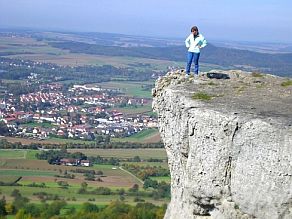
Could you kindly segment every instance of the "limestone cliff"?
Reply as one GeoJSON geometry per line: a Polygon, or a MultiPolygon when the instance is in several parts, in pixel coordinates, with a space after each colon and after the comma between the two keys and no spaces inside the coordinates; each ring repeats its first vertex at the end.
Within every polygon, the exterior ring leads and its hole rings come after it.
{"type": "Polygon", "coordinates": [[[238,71],[221,72],[229,75],[230,79],[208,79],[206,72],[195,79],[184,79],[183,74],[178,71],[169,73],[165,76],[157,80],[153,93],[153,108],[158,114],[161,135],[167,152],[171,177],[171,200],[164,218],[168,219],[219,218],[231,219],[244,218],[253,218],[268,219],[281,218],[285,219],[292,218],[292,86],[284,86],[288,79],[267,75],[254,74],[238,71]]]}

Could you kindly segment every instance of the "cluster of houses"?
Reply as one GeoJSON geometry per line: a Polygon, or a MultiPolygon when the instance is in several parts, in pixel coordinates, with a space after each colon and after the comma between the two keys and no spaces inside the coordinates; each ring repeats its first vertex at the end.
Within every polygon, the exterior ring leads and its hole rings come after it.
{"type": "Polygon", "coordinates": [[[79,117],[48,115],[34,114],[22,112],[4,113],[0,109],[0,120],[6,123],[11,132],[12,135],[24,137],[32,137],[42,139],[44,139],[51,135],[59,137],[90,140],[94,140],[96,134],[101,135],[108,135],[112,137],[126,137],[148,128],[157,128],[157,121],[156,119],[146,115],[139,115],[126,117],[121,113],[115,112],[117,111],[107,113],[107,118],[95,118],[94,115],[90,116],[83,116],[79,117]]]}
{"type": "Polygon", "coordinates": [[[83,160],[71,158],[64,158],[60,159],[59,163],[60,165],[73,166],[82,166],[87,167],[91,166],[91,162],[88,160],[83,160]]]}
{"type": "Polygon", "coordinates": [[[96,135],[108,135],[112,137],[126,137],[145,129],[157,127],[157,119],[151,116],[139,114],[137,115],[126,116],[122,113],[116,110],[111,109],[110,107],[119,105],[121,103],[125,103],[129,105],[140,105],[149,104],[151,100],[143,98],[131,98],[124,96],[114,95],[118,92],[115,90],[109,90],[93,87],[87,87],[84,85],[75,85],[69,92],[65,94],[61,91],[62,85],[55,83],[40,86],[43,91],[22,95],[18,99],[12,95],[8,95],[0,101],[0,120],[7,124],[11,135],[25,137],[31,137],[41,139],[49,138],[49,135],[58,137],[90,140],[94,140],[96,135]],[[27,108],[27,105],[35,105],[36,109],[27,108]]]}
{"type": "MultiPolygon", "coordinates": [[[[82,112],[88,112],[92,111],[95,107],[84,107],[84,105],[88,105],[104,107],[110,107],[117,106],[123,103],[130,105],[143,105],[148,104],[152,99],[142,98],[131,98],[126,96],[120,95],[119,97],[119,91],[114,89],[105,89],[98,87],[87,87],[84,85],[73,85],[73,87],[68,90],[68,94],[66,96],[61,90],[63,85],[56,83],[52,84],[46,85],[41,85],[41,91],[33,93],[25,94],[21,95],[19,100],[19,104],[21,105],[29,103],[30,104],[34,104],[37,106],[45,103],[50,104],[51,108],[53,108],[70,112],[74,111],[75,112],[79,111],[82,112]]],[[[9,98],[5,104],[9,106],[10,105],[9,98]]]]}

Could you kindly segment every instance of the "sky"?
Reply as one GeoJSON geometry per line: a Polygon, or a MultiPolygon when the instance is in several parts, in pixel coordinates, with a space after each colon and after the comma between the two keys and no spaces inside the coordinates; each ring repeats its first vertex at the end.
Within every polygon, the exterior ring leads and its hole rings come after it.
{"type": "Polygon", "coordinates": [[[78,31],[85,32],[99,32],[118,33],[134,35],[175,38],[185,38],[190,32],[190,28],[195,25],[199,27],[200,33],[204,35],[206,39],[236,41],[259,42],[292,43],[292,0],[0,0],[0,28],[34,28],[46,30],[78,31]]]}

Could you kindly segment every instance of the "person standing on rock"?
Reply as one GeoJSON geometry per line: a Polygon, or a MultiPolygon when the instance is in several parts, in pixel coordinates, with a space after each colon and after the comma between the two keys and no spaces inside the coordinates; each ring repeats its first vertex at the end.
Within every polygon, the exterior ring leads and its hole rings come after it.
{"type": "Polygon", "coordinates": [[[197,26],[193,26],[191,29],[191,33],[187,38],[185,41],[185,44],[188,49],[187,60],[186,73],[186,77],[188,77],[190,76],[190,72],[192,61],[194,62],[194,76],[198,76],[199,70],[199,65],[200,49],[206,46],[207,44],[207,42],[202,34],[200,34],[197,26]]]}

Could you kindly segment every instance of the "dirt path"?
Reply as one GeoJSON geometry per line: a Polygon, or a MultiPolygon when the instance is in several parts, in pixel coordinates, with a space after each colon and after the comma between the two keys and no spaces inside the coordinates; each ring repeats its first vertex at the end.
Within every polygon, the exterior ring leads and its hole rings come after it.
{"type": "Polygon", "coordinates": [[[132,176],[143,185],[145,183],[143,181],[136,176],[130,172],[126,170],[121,167],[119,167],[119,169],[127,173],[132,176]]]}

